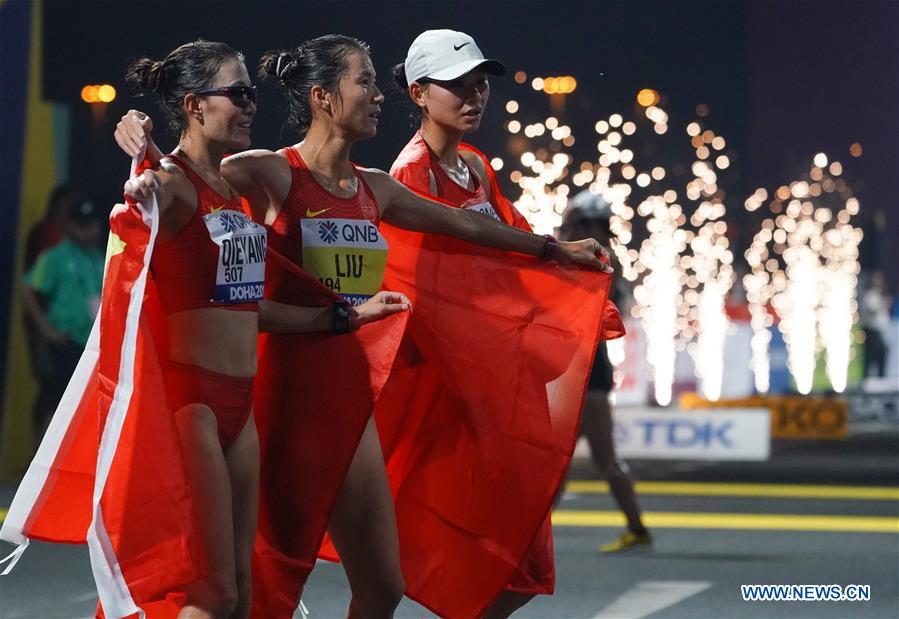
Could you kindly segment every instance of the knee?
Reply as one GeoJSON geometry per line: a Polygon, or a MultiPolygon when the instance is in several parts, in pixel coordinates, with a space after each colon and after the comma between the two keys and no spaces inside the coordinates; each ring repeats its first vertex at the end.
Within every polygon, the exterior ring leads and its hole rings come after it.
{"type": "Polygon", "coordinates": [[[393,611],[397,608],[401,601],[405,591],[405,582],[401,573],[386,573],[381,575],[376,579],[369,580],[366,584],[364,591],[353,590],[353,603],[361,610],[366,609],[361,616],[392,616],[393,611]]]}
{"type": "Polygon", "coordinates": [[[613,457],[606,457],[601,462],[600,468],[606,479],[614,479],[619,477],[626,476],[626,473],[617,459],[613,457]]]}
{"type": "Polygon", "coordinates": [[[397,572],[390,574],[384,574],[378,583],[378,589],[376,594],[383,608],[395,609],[401,601],[405,592],[405,581],[401,573],[397,572]]]}
{"type": "Polygon", "coordinates": [[[402,574],[397,574],[388,582],[385,588],[385,596],[392,605],[395,609],[400,603],[404,595],[406,585],[402,574]]]}
{"type": "Polygon", "coordinates": [[[199,607],[217,619],[222,618],[231,618],[238,606],[239,598],[237,583],[216,579],[206,581],[196,589],[191,597],[190,604],[199,607]]]}

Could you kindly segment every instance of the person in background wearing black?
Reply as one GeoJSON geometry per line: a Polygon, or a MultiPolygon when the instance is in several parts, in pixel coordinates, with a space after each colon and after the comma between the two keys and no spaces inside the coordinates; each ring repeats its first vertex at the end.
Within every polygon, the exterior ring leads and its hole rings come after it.
{"type": "MultiPolygon", "coordinates": [[[[603,553],[615,553],[652,545],[653,538],[643,524],[632,482],[627,473],[627,465],[616,457],[612,433],[613,427],[609,394],[614,385],[612,365],[609,360],[606,345],[603,341],[596,354],[581,422],[581,434],[587,437],[593,462],[606,478],[612,495],[627,519],[628,529],[613,542],[600,547],[603,553]]],[[[611,208],[601,197],[585,191],[572,198],[564,214],[560,232],[560,239],[594,237],[604,246],[609,246],[611,239],[610,222],[611,208]]],[[[619,308],[623,308],[622,300],[621,278],[616,276],[610,298],[619,308]]],[[[612,255],[613,267],[617,266],[612,255]]]]}

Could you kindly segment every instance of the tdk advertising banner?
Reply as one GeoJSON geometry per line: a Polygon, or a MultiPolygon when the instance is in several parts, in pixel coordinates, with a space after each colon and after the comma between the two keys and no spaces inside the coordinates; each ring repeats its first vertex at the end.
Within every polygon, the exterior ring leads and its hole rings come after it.
{"type": "Polygon", "coordinates": [[[678,460],[706,460],[761,461],[768,460],[770,453],[770,410],[762,408],[732,409],[708,409],[700,411],[685,411],[674,409],[625,408],[613,411],[615,444],[618,454],[626,458],[678,460]]]}

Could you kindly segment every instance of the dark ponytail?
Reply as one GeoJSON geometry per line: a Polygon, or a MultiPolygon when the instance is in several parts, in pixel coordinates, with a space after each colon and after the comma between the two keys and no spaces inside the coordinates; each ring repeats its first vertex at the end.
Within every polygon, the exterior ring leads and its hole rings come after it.
{"type": "Polygon", "coordinates": [[[131,64],[126,73],[126,80],[134,84],[141,95],[154,95],[160,104],[161,110],[172,130],[181,134],[187,127],[187,119],[182,110],[182,101],[187,94],[210,88],[221,66],[231,58],[244,62],[244,55],[224,43],[206,41],[201,39],[180,46],[171,52],[161,61],[144,57],[131,64]]]}
{"type": "Polygon", "coordinates": [[[348,57],[353,53],[359,52],[367,55],[371,52],[367,44],[357,39],[342,35],[331,34],[319,37],[305,42],[297,48],[289,50],[276,50],[267,52],[261,57],[259,65],[259,77],[273,79],[285,89],[288,104],[287,125],[297,130],[301,137],[305,135],[312,121],[312,111],[309,95],[313,86],[317,85],[331,93],[339,93],[339,83],[348,68],[348,57]]]}
{"type": "MultiPolygon", "coordinates": [[[[412,102],[408,95],[408,89],[409,85],[405,70],[405,63],[400,63],[391,68],[391,70],[396,86],[403,95],[407,106],[410,110],[409,118],[411,127],[415,129],[419,129],[422,119],[422,110],[412,102]]],[[[428,83],[428,78],[423,78],[416,82],[426,88],[428,83]]]]}
{"type": "Polygon", "coordinates": [[[131,65],[127,71],[125,78],[129,82],[134,84],[141,94],[155,94],[162,76],[162,62],[150,59],[145,57],[138,60],[131,65]]]}
{"type": "Polygon", "coordinates": [[[405,71],[405,63],[399,63],[392,68],[391,71],[395,81],[398,87],[405,91],[409,86],[405,71]]]}

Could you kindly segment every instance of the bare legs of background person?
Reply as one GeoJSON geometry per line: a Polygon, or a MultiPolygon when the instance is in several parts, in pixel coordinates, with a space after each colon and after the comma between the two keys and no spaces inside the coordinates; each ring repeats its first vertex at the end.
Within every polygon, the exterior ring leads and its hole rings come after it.
{"type": "Polygon", "coordinates": [[[591,452],[591,457],[595,465],[607,480],[612,495],[627,519],[629,529],[636,533],[645,531],[632,482],[626,470],[616,456],[612,434],[613,425],[608,393],[603,391],[590,391],[587,395],[584,414],[582,420],[581,433],[587,438],[591,452]]]}

